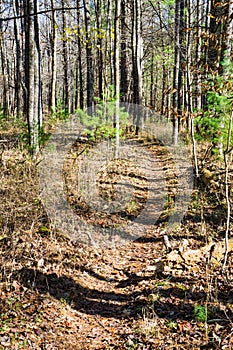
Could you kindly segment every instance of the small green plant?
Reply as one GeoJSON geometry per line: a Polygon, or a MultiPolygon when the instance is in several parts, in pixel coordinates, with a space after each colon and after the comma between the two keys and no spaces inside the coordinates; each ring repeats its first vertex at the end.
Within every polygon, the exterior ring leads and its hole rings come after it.
{"type": "Polygon", "coordinates": [[[42,127],[39,131],[39,144],[43,146],[49,139],[51,135],[49,133],[45,132],[44,128],[42,127]]]}
{"type": "Polygon", "coordinates": [[[196,321],[205,322],[207,321],[207,311],[206,307],[205,307],[201,305],[195,305],[194,308],[194,317],[196,321]]]}
{"type": "Polygon", "coordinates": [[[133,342],[132,340],[132,344],[128,345],[128,350],[137,350],[139,347],[138,341],[133,342]]]}
{"type": "Polygon", "coordinates": [[[39,228],[39,230],[38,230],[40,234],[44,237],[45,237],[51,233],[51,230],[47,227],[43,225],[42,224],[39,228]]]}
{"type": "Polygon", "coordinates": [[[10,119],[11,119],[11,115],[9,113],[8,109],[3,107],[0,107],[0,125],[3,121],[3,123],[6,122],[10,119]]]}
{"type": "Polygon", "coordinates": [[[170,282],[170,277],[169,277],[165,280],[161,280],[156,278],[155,281],[154,288],[165,287],[169,286],[170,282]]]}
{"type": "Polygon", "coordinates": [[[61,303],[65,305],[71,304],[70,303],[70,301],[68,297],[63,298],[62,296],[60,299],[60,301],[61,303]]]}
{"type": "MultiPolygon", "coordinates": [[[[205,111],[200,115],[196,117],[194,122],[196,126],[197,132],[195,136],[197,140],[202,141],[208,141],[212,143],[213,147],[213,153],[219,153],[219,145],[225,146],[227,141],[228,135],[229,124],[230,116],[232,110],[233,92],[233,63],[229,64],[223,61],[222,65],[224,72],[227,73],[228,79],[225,78],[224,74],[210,79],[207,84],[208,89],[207,94],[207,107],[205,111]]],[[[231,140],[231,147],[233,144],[233,140],[231,140]]]]}
{"type": "Polygon", "coordinates": [[[169,327],[171,329],[177,329],[177,323],[173,321],[171,321],[167,323],[167,327],[169,327]]]}
{"type": "Polygon", "coordinates": [[[0,331],[2,332],[6,332],[6,329],[7,331],[10,327],[11,321],[12,323],[12,318],[7,316],[8,315],[2,314],[0,314],[1,323],[0,327],[0,331]]]}
{"type": "MultiPolygon", "coordinates": [[[[86,136],[93,140],[115,138],[117,133],[115,122],[116,110],[116,105],[115,101],[105,102],[101,101],[95,108],[91,116],[89,114],[80,109],[76,110],[75,112],[81,123],[86,126],[86,130],[83,132],[86,136]]],[[[120,108],[119,113],[120,123],[119,136],[122,137],[123,135],[123,130],[127,123],[128,117],[128,113],[123,109],[125,108],[120,108]]]]}
{"type": "Polygon", "coordinates": [[[138,202],[137,204],[137,202],[132,200],[133,201],[130,201],[126,209],[126,211],[130,214],[138,210],[139,208],[140,210],[140,206],[138,202]]]}
{"type": "Polygon", "coordinates": [[[176,288],[177,288],[185,292],[186,290],[187,292],[187,288],[183,285],[181,283],[177,283],[175,284],[176,288]]]}
{"type": "Polygon", "coordinates": [[[57,104],[54,110],[52,110],[52,117],[59,120],[63,120],[63,121],[67,119],[69,116],[68,110],[67,109],[64,105],[63,101],[58,99],[57,104]]]}

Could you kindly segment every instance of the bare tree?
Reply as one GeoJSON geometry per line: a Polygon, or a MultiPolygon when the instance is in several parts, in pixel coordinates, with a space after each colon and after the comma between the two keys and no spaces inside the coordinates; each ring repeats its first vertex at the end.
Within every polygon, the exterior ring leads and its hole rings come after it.
{"type": "Polygon", "coordinates": [[[90,36],[91,30],[91,19],[90,6],[90,2],[89,0],[85,0],[84,2],[85,18],[85,22],[86,42],[86,78],[87,98],[87,105],[89,113],[92,114],[93,93],[94,83],[93,61],[92,53],[92,49],[91,34],[90,36]]]}
{"type": "Polygon", "coordinates": [[[51,76],[51,88],[50,101],[51,109],[54,113],[56,105],[56,86],[57,66],[57,32],[56,15],[55,4],[54,0],[51,0],[52,18],[52,29],[51,48],[52,60],[51,67],[52,71],[51,76]]]}
{"type": "MultiPolygon", "coordinates": [[[[62,27],[63,37],[62,46],[63,64],[64,76],[63,95],[63,99],[65,107],[65,108],[68,112],[70,109],[69,90],[69,85],[68,72],[69,68],[68,57],[68,47],[66,30],[67,26],[66,15],[66,11],[64,10],[62,10],[62,27]]],[[[61,0],[62,8],[65,8],[65,4],[64,0],[61,0]]]]}
{"type": "Polygon", "coordinates": [[[37,4],[32,0],[25,0],[24,3],[25,25],[25,75],[26,97],[26,113],[28,124],[29,140],[31,148],[33,154],[37,153],[39,149],[39,131],[42,124],[41,97],[41,93],[40,68],[39,35],[38,21],[37,12],[37,4]]]}
{"type": "Polygon", "coordinates": [[[175,5],[175,23],[174,34],[175,38],[174,59],[174,64],[173,87],[173,141],[176,145],[178,141],[178,133],[180,116],[182,101],[182,66],[183,58],[182,54],[183,42],[183,24],[184,8],[184,4],[183,0],[176,0],[175,5]]]}
{"type": "Polygon", "coordinates": [[[119,139],[120,114],[120,16],[121,4],[121,0],[115,0],[115,85],[116,105],[115,125],[116,127],[116,158],[118,157],[119,139]]]}

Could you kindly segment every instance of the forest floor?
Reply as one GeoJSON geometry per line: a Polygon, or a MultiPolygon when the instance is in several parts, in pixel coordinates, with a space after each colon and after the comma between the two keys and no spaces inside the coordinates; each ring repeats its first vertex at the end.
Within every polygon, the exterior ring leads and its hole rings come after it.
{"type": "MultiPolygon", "coordinates": [[[[174,203],[177,185],[177,176],[173,161],[169,155],[166,147],[154,141],[142,140],[138,143],[150,150],[150,156],[154,158],[167,187],[166,202],[157,222],[146,229],[139,223],[138,227],[140,231],[137,239],[126,241],[120,245],[107,246],[89,245],[68,239],[60,232],[51,227],[41,200],[37,160],[32,161],[26,150],[20,147],[14,134],[2,130],[1,137],[0,167],[1,171],[0,200],[0,260],[1,271],[0,286],[0,349],[28,349],[33,350],[54,349],[110,349],[146,350],[153,349],[233,349],[233,310],[232,243],[230,239],[227,265],[223,275],[224,239],[226,220],[226,206],[224,196],[224,176],[212,159],[206,157],[205,166],[209,172],[218,173],[213,182],[203,173],[199,184],[193,190],[189,207],[180,225],[168,230],[166,224],[174,203]],[[169,249],[166,237],[172,245],[169,249]]],[[[114,198],[116,184],[121,176],[133,186],[133,198],[130,204],[118,213],[100,213],[87,205],[76,189],[75,173],[86,155],[83,151],[87,147],[96,148],[82,141],[75,144],[64,165],[67,197],[75,213],[91,224],[102,228],[126,225],[140,214],[148,200],[148,184],[141,171],[128,162],[112,163],[99,174],[98,186],[103,197],[114,198]]],[[[200,149],[199,159],[204,158],[200,149]]]]}

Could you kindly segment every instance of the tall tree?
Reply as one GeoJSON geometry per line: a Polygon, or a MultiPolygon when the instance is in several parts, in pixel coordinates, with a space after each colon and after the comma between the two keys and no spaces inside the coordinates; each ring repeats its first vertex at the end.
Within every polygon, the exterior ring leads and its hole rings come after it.
{"type": "Polygon", "coordinates": [[[132,0],[132,29],[132,66],[133,89],[133,103],[140,105],[142,102],[143,91],[142,90],[143,86],[142,79],[142,34],[141,26],[142,14],[141,0],[132,0]]]}
{"type": "Polygon", "coordinates": [[[116,157],[118,157],[119,136],[120,116],[120,20],[121,0],[115,0],[115,85],[116,105],[115,125],[116,127],[116,157]]]}
{"type": "MultiPolygon", "coordinates": [[[[132,12],[133,10],[132,27],[131,46],[132,52],[132,69],[133,91],[133,103],[137,105],[141,105],[143,97],[143,82],[142,59],[143,50],[142,41],[142,0],[132,0],[132,12]]],[[[137,108],[135,113],[136,135],[139,131],[140,119],[142,118],[141,114],[137,108]]]]}
{"type": "Polygon", "coordinates": [[[226,22],[225,29],[224,34],[225,32],[223,43],[223,59],[225,59],[229,65],[231,59],[232,47],[233,26],[232,24],[233,18],[233,1],[231,0],[228,3],[227,9],[226,22]]]}
{"type": "MultiPolygon", "coordinates": [[[[1,73],[3,82],[2,87],[3,91],[2,96],[2,107],[4,115],[7,115],[9,109],[8,98],[9,97],[8,90],[7,71],[6,55],[4,35],[3,26],[1,19],[0,20],[0,46],[1,66],[1,73]]],[[[1,14],[3,11],[3,4],[1,0],[0,4],[0,8],[1,14]]]]}
{"type": "Polygon", "coordinates": [[[56,20],[57,16],[56,15],[55,4],[54,0],[51,0],[52,18],[52,29],[51,48],[52,59],[51,66],[51,71],[52,69],[51,76],[51,83],[50,102],[51,109],[54,113],[55,110],[56,104],[56,87],[57,67],[57,25],[56,20]]]}
{"type": "Polygon", "coordinates": [[[120,79],[121,77],[120,86],[120,90],[121,98],[123,101],[127,101],[128,87],[128,67],[127,62],[128,64],[127,53],[127,15],[126,2],[127,1],[123,0],[121,2],[121,29],[120,27],[121,33],[121,41],[120,56],[121,54],[120,61],[120,79]]]}
{"type": "Polygon", "coordinates": [[[16,111],[16,115],[19,116],[21,111],[21,83],[22,79],[21,74],[22,64],[21,59],[22,53],[21,55],[20,35],[20,26],[18,17],[20,13],[19,10],[19,1],[17,0],[13,0],[13,7],[15,19],[14,20],[14,27],[15,47],[16,54],[15,75],[15,91],[16,111]]]}
{"type": "Polygon", "coordinates": [[[182,73],[183,51],[183,27],[184,5],[184,0],[175,0],[175,24],[174,33],[175,39],[174,44],[175,42],[174,55],[174,62],[173,85],[173,141],[176,145],[178,141],[178,133],[180,117],[182,101],[182,73]]]}
{"type": "Polygon", "coordinates": [[[77,62],[76,73],[77,71],[76,77],[76,93],[77,93],[79,89],[79,94],[76,95],[76,100],[75,105],[76,109],[78,106],[82,109],[84,109],[84,100],[83,81],[83,77],[82,58],[82,52],[81,33],[81,19],[80,4],[80,0],[77,0],[77,32],[78,36],[77,40],[78,48],[77,62]],[[78,95],[79,95],[79,99],[78,96],[78,95]]]}
{"type": "Polygon", "coordinates": [[[40,74],[40,66],[39,39],[38,35],[39,31],[38,22],[37,7],[37,3],[32,0],[24,0],[25,32],[25,75],[26,97],[26,113],[28,125],[29,139],[31,149],[33,153],[37,153],[39,149],[39,131],[42,123],[41,98],[41,92],[40,85],[41,87],[40,74]]]}
{"type": "Polygon", "coordinates": [[[194,68],[194,102],[194,107],[198,109],[196,110],[201,110],[202,108],[202,101],[203,103],[202,94],[202,65],[202,40],[203,42],[201,28],[203,15],[202,4],[200,0],[197,0],[196,7],[196,31],[195,35],[196,37],[195,58],[195,62],[192,63],[194,68]]]}
{"type": "Polygon", "coordinates": [[[102,23],[102,9],[103,5],[102,4],[102,0],[96,0],[95,8],[96,16],[96,22],[97,38],[97,42],[96,46],[97,50],[98,73],[98,95],[101,100],[103,99],[103,42],[102,23]]]}
{"type": "MultiPolygon", "coordinates": [[[[114,54],[113,56],[114,48],[114,42],[113,38],[114,38],[115,31],[113,23],[114,23],[113,14],[113,0],[108,0],[107,11],[107,25],[108,39],[106,42],[106,46],[105,51],[108,58],[106,61],[106,79],[108,76],[108,70],[110,73],[110,85],[114,85],[114,54]],[[109,65],[109,70],[107,66],[107,65],[109,65]]],[[[109,82],[105,81],[105,85],[107,86],[109,82]]]]}
{"type": "Polygon", "coordinates": [[[66,34],[67,28],[66,14],[65,7],[65,1],[63,0],[61,0],[62,9],[62,22],[63,42],[62,46],[63,64],[64,78],[63,95],[63,99],[66,111],[70,111],[69,89],[68,66],[69,68],[68,55],[68,49],[67,32],[66,34]]]}
{"type": "Polygon", "coordinates": [[[90,2],[89,0],[85,0],[83,1],[84,5],[85,25],[86,41],[86,78],[87,98],[87,107],[90,114],[92,114],[93,93],[94,83],[93,59],[92,54],[91,30],[91,17],[90,6],[90,2]]]}

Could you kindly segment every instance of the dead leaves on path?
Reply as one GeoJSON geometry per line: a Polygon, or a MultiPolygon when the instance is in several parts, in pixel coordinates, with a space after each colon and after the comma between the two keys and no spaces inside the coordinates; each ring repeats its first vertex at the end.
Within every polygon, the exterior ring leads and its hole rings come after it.
{"type": "MultiPolygon", "coordinates": [[[[216,265],[220,268],[224,258],[225,250],[225,241],[214,242],[212,241],[209,243],[198,249],[192,249],[192,242],[187,239],[183,239],[179,244],[179,247],[178,247],[167,254],[161,259],[157,259],[156,264],[156,271],[161,273],[163,272],[172,274],[174,276],[182,276],[185,270],[195,274],[199,273],[200,269],[200,266],[207,265],[216,265]]],[[[233,239],[229,239],[229,254],[233,253],[233,239]]]]}
{"type": "MultiPolygon", "coordinates": [[[[38,187],[35,183],[36,172],[32,165],[22,156],[18,158],[13,154],[5,153],[1,170],[3,175],[2,188],[1,224],[3,233],[0,238],[0,349],[19,350],[70,350],[91,350],[104,349],[108,350],[201,349],[229,349],[233,348],[232,325],[232,281],[227,283],[219,274],[223,250],[223,241],[205,244],[206,236],[201,236],[191,221],[177,233],[171,233],[172,251],[167,254],[163,245],[162,228],[158,225],[140,240],[116,249],[95,250],[90,247],[70,242],[51,229],[38,203],[38,187]],[[208,322],[195,321],[194,306],[207,307],[208,313],[208,322]],[[206,271],[207,265],[210,272],[206,271]]],[[[176,194],[176,179],[172,170],[168,166],[171,159],[161,146],[157,144],[157,150],[163,160],[165,176],[171,191],[170,198],[176,194]]],[[[112,172],[112,183],[117,180],[119,168],[110,167],[100,174],[100,192],[114,196],[107,187],[107,173],[112,172]]],[[[147,188],[140,176],[131,169],[131,179],[138,188],[135,191],[142,203],[146,200],[147,188]]],[[[98,217],[99,225],[111,224],[112,217],[98,217]]],[[[131,207],[131,214],[137,215],[138,208],[131,207]]],[[[164,218],[174,203],[169,203],[164,218]]],[[[130,168],[125,164],[121,164],[125,171],[130,168]]],[[[229,264],[232,265],[231,254],[229,264]]]]}

